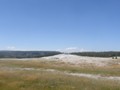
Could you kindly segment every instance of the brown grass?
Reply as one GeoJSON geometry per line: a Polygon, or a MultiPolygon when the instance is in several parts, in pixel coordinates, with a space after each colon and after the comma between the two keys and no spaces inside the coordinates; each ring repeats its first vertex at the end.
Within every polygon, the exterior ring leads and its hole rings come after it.
{"type": "Polygon", "coordinates": [[[22,61],[10,60],[12,61],[6,60],[0,60],[0,90],[120,90],[120,82],[119,82],[112,80],[103,80],[97,79],[99,80],[82,77],[79,77],[67,75],[57,72],[51,72],[32,70],[28,70],[30,71],[24,70],[17,70],[13,68],[39,68],[50,69],[54,69],[62,71],[77,72],[97,74],[101,74],[107,76],[120,76],[120,65],[118,64],[111,64],[108,66],[103,67],[99,67],[92,65],[88,64],[80,65],[73,65],[60,62],[52,61],[48,61],[40,60],[42,61],[37,60],[27,61],[22,61]],[[10,70],[4,69],[4,67],[10,68],[10,67],[14,69],[12,70],[10,70]]]}
{"type": "Polygon", "coordinates": [[[116,82],[117,81],[103,80],[96,80],[80,77],[70,76],[58,73],[46,72],[27,71],[2,71],[0,74],[0,90],[40,90],[38,89],[43,90],[119,90],[120,88],[120,83],[116,82]]]}
{"type": "Polygon", "coordinates": [[[120,64],[116,64],[114,63],[107,66],[103,66],[103,67],[96,66],[92,64],[88,64],[74,65],[61,62],[53,61],[36,60],[35,60],[31,60],[33,61],[0,61],[0,66],[5,67],[3,66],[15,67],[30,68],[37,68],[50,69],[54,69],[63,71],[76,72],[83,73],[96,74],[100,74],[104,76],[104,75],[107,76],[120,76],[120,64]]]}

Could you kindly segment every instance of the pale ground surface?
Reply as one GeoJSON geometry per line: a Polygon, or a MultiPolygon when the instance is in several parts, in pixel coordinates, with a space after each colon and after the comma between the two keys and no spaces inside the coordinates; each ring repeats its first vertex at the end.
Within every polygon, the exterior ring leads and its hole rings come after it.
{"type": "Polygon", "coordinates": [[[50,60],[61,61],[62,62],[74,64],[85,64],[83,63],[88,64],[93,64],[99,66],[104,66],[108,64],[108,63],[114,59],[110,58],[106,58],[92,57],[79,56],[75,55],[65,54],[60,54],[58,55],[46,57],[43,57],[43,59],[50,60]]]}

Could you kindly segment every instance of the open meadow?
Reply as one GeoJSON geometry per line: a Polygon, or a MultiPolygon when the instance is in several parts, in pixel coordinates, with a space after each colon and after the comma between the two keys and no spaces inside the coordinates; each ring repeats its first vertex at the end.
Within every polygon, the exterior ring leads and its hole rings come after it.
{"type": "Polygon", "coordinates": [[[26,59],[0,59],[0,90],[120,90],[120,59],[103,58],[99,58],[83,57],[71,55],[56,55],[56,56],[40,58],[26,59]]]}

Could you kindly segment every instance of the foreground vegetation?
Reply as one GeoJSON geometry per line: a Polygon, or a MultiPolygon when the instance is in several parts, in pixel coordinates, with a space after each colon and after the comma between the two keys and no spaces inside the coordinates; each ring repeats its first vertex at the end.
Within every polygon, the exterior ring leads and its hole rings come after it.
{"type": "Polygon", "coordinates": [[[13,61],[9,60],[0,60],[0,66],[5,67],[5,66],[10,67],[14,67],[29,68],[33,68],[40,69],[38,68],[47,69],[53,69],[62,71],[66,71],[75,73],[80,72],[78,73],[95,74],[99,74],[103,76],[120,76],[120,64],[117,63],[120,63],[120,59],[118,60],[112,60],[114,61],[108,64],[110,65],[99,67],[100,66],[96,66],[92,64],[81,64],[77,65],[61,62],[57,61],[53,61],[37,60],[32,60],[28,61],[30,60],[24,61],[11,60],[13,61]]]}
{"type": "Polygon", "coordinates": [[[1,71],[0,74],[0,90],[120,90],[120,83],[116,82],[117,81],[101,80],[96,80],[80,77],[82,78],[78,77],[80,78],[77,77],[65,75],[57,73],[45,72],[28,71],[1,71]]]}
{"type": "Polygon", "coordinates": [[[54,61],[35,60],[26,61],[8,60],[0,60],[0,90],[120,90],[120,82],[115,80],[110,80],[96,79],[81,77],[73,76],[58,72],[54,71],[46,71],[34,70],[37,69],[53,69],[63,71],[73,72],[80,73],[89,73],[96,74],[101,74],[104,76],[120,76],[120,65],[114,63],[110,63],[110,65],[108,66],[103,67],[99,67],[92,65],[73,65],[66,63],[54,61]],[[17,68],[34,68],[33,70],[31,69],[27,70],[21,69],[14,69],[17,68]]]}

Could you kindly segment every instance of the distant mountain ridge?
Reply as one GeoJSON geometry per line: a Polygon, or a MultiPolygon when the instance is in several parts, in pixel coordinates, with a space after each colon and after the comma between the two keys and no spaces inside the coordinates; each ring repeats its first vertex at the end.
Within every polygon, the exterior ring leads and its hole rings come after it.
{"type": "Polygon", "coordinates": [[[0,58],[37,58],[41,57],[50,56],[54,55],[61,54],[61,52],[55,51],[2,51],[4,50],[0,51],[0,58]]]}
{"type": "Polygon", "coordinates": [[[109,51],[105,52],[75,52],[70,54],[82,56],[97,57],[115,57],[119,56],[120,58],[120,51],[109,51]]]}

